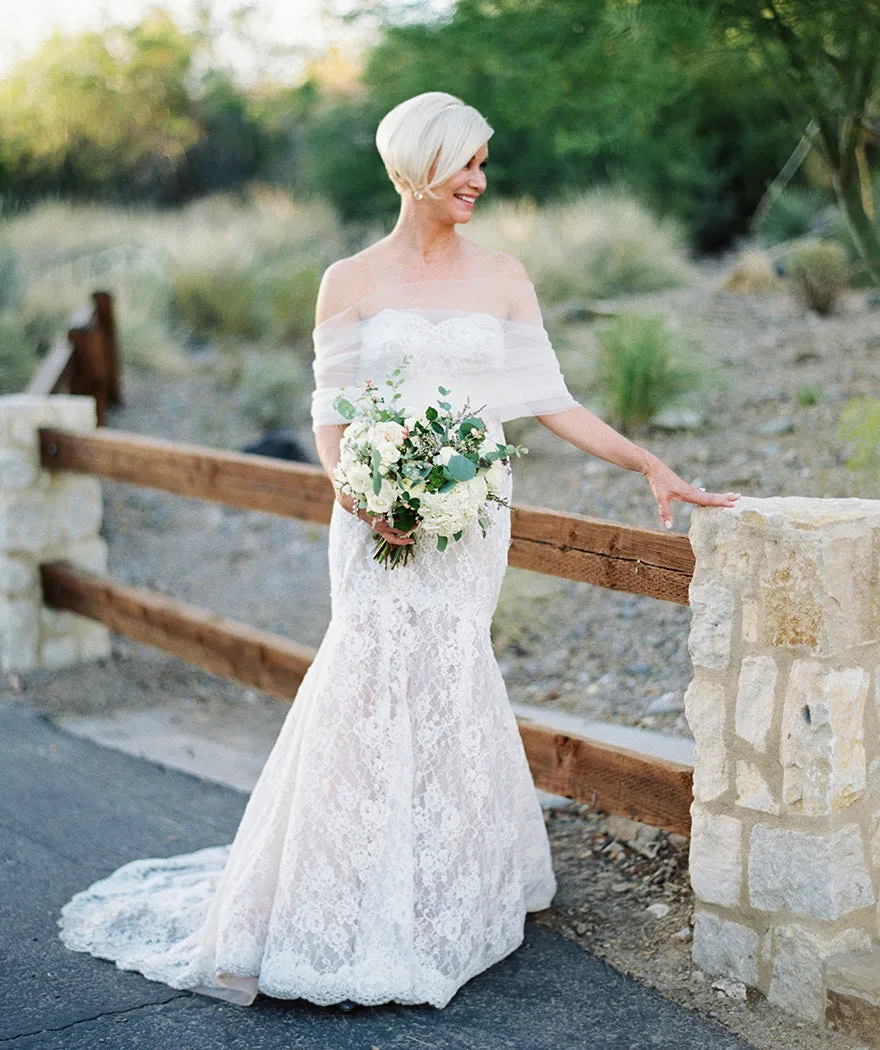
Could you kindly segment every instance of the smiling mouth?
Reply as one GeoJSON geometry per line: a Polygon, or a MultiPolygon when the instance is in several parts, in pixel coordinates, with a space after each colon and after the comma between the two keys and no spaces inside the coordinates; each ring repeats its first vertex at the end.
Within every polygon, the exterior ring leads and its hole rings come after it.
{"type": "Polygon", "coordinates": [[[460,200],[472,207],[477,199],[475,196],[471,196],[458,194],[454,194],[455,197],[460,200]]]}

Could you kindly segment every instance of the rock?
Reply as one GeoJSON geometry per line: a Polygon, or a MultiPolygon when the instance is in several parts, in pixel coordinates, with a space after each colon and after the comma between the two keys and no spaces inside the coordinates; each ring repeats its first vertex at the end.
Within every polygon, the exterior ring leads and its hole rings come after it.
{"type": "Polygon", "coordinates": [[[651,428],[666,431],[689,431],[698,429],[704,424],[703,416],[696,410],[665,410],[654,416],[650,423],[651,428]]]}
{"type": "Polygon", "coordinates": [[[645,711],[646,715],[653,715],[671,713],[679,713],[684,711],[684,698],[677,692],[667,692],[651,701],[645,711]]]}
{"type": "Polygon", "coordinates": [[[719,978],[712,983],[712,989],[719,992],[728,998],[738,1001],[746,1002],[747,998],[747,992],[746,985],[739,981],[726,978],[719,978]]]}
{"type": "Polygon", "coordinates": [[[627,674],[639,677],[644,677],[649,675],[652,673],[653,669],[651,665],[644,663],[633,663],[625,666],[625,671],[627,674]]]}
{"type": "Polygon", "coordinates": [[[696,914],[694,923],[692,957],[695,963],[709,973],[754,986],[758,984],[758,958],[760,946],[760,938],[757,932],[737,922],[726,920],[710,912],[700,911],[696,914]]]}
{"type": "Polygon", "coordinates": [[[682,943],[689,943],[692,939],[692,931],[690,926],[685,926],[674,932],[671,936],[672,939],[682,943]]]}
{"type": "Polygon", "coordinates": [[[754,431],[759,435],[766,437],[776,437],[791,433],[795,430],[794,422],[790,419],[785,417],[771,420],[757,426],[754,431]]]}
{"type": "Polygon", "coordinates": [[[646,907],[646,912],[657,919],[664,919],[670,912],[670,906],[663,902],[656,902],[646,907]]]}
{"type": "Polygon", "coordinates": [[[608,319],[618,317],[618,312],[605,303],[598,301],[572,299],[561,304],[558,308],[558,319],[567,323],[585,323],[600,319],[608,319]]]}
{"type": "Polygon", "coordinates": [[[692,838],[690,852],[690,878],[695,895],[699,900],[728,907],[736,907],[740,902],[743,877],[742,821],[722,814],[712,814],[695,803],[692,807],[692,838]]]}
{"type": "Polygon", "coordinates": [[[267,431],[256,441],[245,446],[240,450],[245,453],[301,462],[310,462],[309,458],[296,438],[293,431],[288,428],[281,428],[267,431]]]}
{"type": "MultiPolygon", "coordinates": [[[[830,921],[876,902],[866,861],[859,825],[851,822],[828,834],[815,834],[758,824],[752,831],[748,867],[749,896],[751,907],[774,913],[786,908],[794,914],[830,921]]],[[[715,820],[730,819],[716,816],[715,820]]]]}

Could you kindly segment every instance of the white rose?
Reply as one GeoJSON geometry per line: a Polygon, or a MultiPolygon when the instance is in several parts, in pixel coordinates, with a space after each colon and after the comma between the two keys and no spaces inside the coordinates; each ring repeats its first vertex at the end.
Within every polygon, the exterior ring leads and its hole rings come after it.
{"type": "Polygon", "coordinates": [[[434,457],[434,463],[444,466],[447,465],[452,457],[457,454],[454,448],[450,446],[443,446],[434,457]]]}
{"type": "Polygon", "coordinates": [[[372,514],[386,514],[393,506],[399,494],[397,487],[393,485],[383,478],[379,494],[373,492],[372,486],[369,487],[367,493],[367,510],[372,514]]]}
{"type": "Polygon", "coordinates": [[[399,460],[401,453],[400,449],[394,444],[390,442],[382,442],[374,446],[380,457],[382,464],[386,466],[399,460]]]}
{"type": "Polygon", "coordinates": [[[401,425],[393,421],[387,421],[374,424],[370,429],[369,436],[370,441],[375,447],[386,445],[400,446],[405,438],[405,428],[401,425]]]}
{"type": "Polygon", "coordinates": [[[465,488],[469,502],[477,509],[486,501],[488,490],[485,475],[479,474],[473,478],[456,486],[456,488],[465,488]]]}
{"type": "Polygon", "coordinates": [[[366,493],[372,490],[372,471],[368,465],[361,463],[355,463],[348,467],[345,471],[349,484],[357,493],[361,494],[366,493]]]}

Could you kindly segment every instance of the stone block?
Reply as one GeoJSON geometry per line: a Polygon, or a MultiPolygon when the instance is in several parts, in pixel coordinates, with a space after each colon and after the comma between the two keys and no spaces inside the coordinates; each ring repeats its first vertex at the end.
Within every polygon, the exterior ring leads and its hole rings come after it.
{"type": "Polygon", "coordinates": [[[778,673],[775,660],[769,656],[751,656],[744,659],[741,665],[735,717],[736,733],[761,753],[766,749],[775,711],[775,693],[778,673]]]}
{"type": "Polygon", "coordinates": [[[850,912],[873,904],[875,899],[870,876],[866,863],[860,827],[851,822],[825,835],[760,825],[752,830],[748,866],[749,899],[752,906],[761,911],[775,912],[786,908],[796,915],[832,921],[850,912]]]}
{"type": "Polygon", "coordinates": [[[65,544],[93,536],[100,530],[103,503],[101,483],[97,478],[62,474],[54,478],[49,493],[49,511],[48,542],[54,545],[65,544]]]}
{"type": "Polygon", "coordinates": [[[75,634],[80,617],[73,613],[65,610],[58,610],[42,606],[39,611],[40,630],[42,639],[75,634]]]}
{"type": "Polygon", "coordinates": [[[80,624],[77,630],[77,639],[80,659],[84,662],[95,661],[107,659],[111,656],[111,636],[109,630],[101,624],[81,618],[80,624]]]}
{"type": "Polygon", "coordinates": [[[828,957],[825,966],[825,1023],[828,1028],[845,1033],[851,1038],[872,1046],[877,1046],[880,1041],[880,952],[876,947],[872,950],[848,952],[828,957]]]}
{"type": "Polygon", "coordinates": [[[690,684],[685,695],[685,711],[687,720],[695,740],[694,773],[694,797],[700,801],[709,801],[719,796],[727,789],[729,777],[724,734],[725,716],[725,694],[723,686],[718,682],[695,679],[690,684]]]}
{"type": "Polygon", "coordinates": [[[6,553],[19,551],[24,552],[40,553],[46,544],[47,536],[47,501],[44,493],[33,489],[0,491],[0,549],[6,553]]]}
{"type": "Polygon", "coordinates": [[[39,622],[36,603],[26,598],[16,599],[0,598],[0,666],[3,670],[16,671],[30,670],[38,665],[39,622]]]}
{"type": "Polygon", "coordinates": [[[756,765],[747,761],[739,760],[736,764],[736,777],[737,805],[746,808],[777,815],[781,810],[781,806],[769,784],[756,765]]]}
{"type": "Polygon", "coordinates": [[[689,868],[691,883],[698,901],[730,907],[736,906],[740,901],[743,880],[742,821],[723,814],[711,813],[695,803],[691,808],[692,822],[689,868]]]}
{"type": "Polygon", "coordinates": [[[770,934],[773,953],[772,973],[767,997],[770,1002],[806,1020],[822,1021],[825,1011],[825,988],[824,971],[826,960],[841,953],[869,948],[872,940],[866,931],[853,929],[835,933],[820,931],[796,924],[790,924],[774,928],[770,934]]]}
{"type": "Polygon", "coordinates": [[[818,536],[786,530],[770,535],[765,542],[765,556],[760,581],[765,644],[772,647],[819,646],[822,627],[821,541],[818,536]]]}
{"type": "Polygon", "coordinates": [[[758,549],[754,544],[748,531],[744,529],[737,516],[722,508],[694,508],[689,532],[692,545],[697,557],[698,584],[711,580],[722,580],[726,583],[746,581],[755,572],[755,559],[758,549]]]}
{"type": "Polygon", "coordinates": [[[22,596],[29,593],[36,596],[39,586],[39,577],[35,560],[31,558],[20,558],[0,554],[0,596],[22,596]]]}
{"type": "Polygon", "coordinates": [[[78,663],[80,658],[76,636],[69,634],[45,639],[40,644],[40,665],[49,668],[56,668],[67,667],[78,663]]]}
{"type": "Polygon", "coordinates": [[[688,645],[692,661],[695,667],[721,671],[726,669],[729,665],[734,602],[731,591],[723,587],[712,585],[692,586],[689,593],[692,616],[688,645]]]}
{"type": "Polygon", "coordinates": [[[0,396],[0,441],[31,451],[37,447],[37,429],[42,426],[54,426],[75,429],[94,429],[96,425],[96,410],[94,398],[81,395],[52,395],[47,397],[23,394],[0,396]]]}
{"type": "Polygon", "coordinates": [[[790,672],[783,709],[780,758],[784,768],[783,801],[795,811],[811,815],[823,815],[846,807],[862,795],[866,785],[866,757],[864,745],[864,710],[870,678],[864,669],[855,667],[837,671],[813,660],[795,660],[790,672]]]}
{"type": "Polygon", "coordinates": [[[758,985],[758,955],[760,947],[760,937],[757,932],[737,922],[726,920],[710,912],[698,911],[695,917],[692,950],[692,957],[695,964],[710,974],[731,977],[753,987],[758,985]]]}
{"type": "Polygon", "coordinates": [[[32,485],[36,482],[39,472],[39,465],[35,453],[13,448],[0,448],[0,489],[14,489],[27,487],[32,485]]]}
{"type": "Polygon", "coordinates": [[[75,566],[97,573],[103,573],[107,571],[108,565],[108,549],[106,541],[101,536],[93,536],[86,539],[71,543],[66,546],[61,557],[75,566]]]}

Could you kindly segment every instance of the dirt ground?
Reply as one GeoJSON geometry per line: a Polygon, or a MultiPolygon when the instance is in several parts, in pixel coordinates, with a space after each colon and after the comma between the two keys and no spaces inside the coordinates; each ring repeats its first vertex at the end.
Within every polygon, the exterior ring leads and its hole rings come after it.
{"type": "MultiPolygon", "coordinates": [[[[847,398],[876,392],[880,358],[880,307],[865,293],[852,294],[838,315],[824,320],[806,314],[783,293],[739,297],[719,291],[716,273],[698,288],[616,301],[611,308],[664,313],[671,327],[698,341],[707,381],[685,406],[702,417],[695,430],[653,430],[639,439],[693,482],[752,495],[880,496],[880,479],[847,472],[836,424],[847,398]],[[806,386],[819,392],[815,404],[801,404],[806,386]]],[[[570,805],[544,808],[560,887],[554,906],[538,918],[605,960],[691,1009],[716,1019],[759,1050],[841,1050],[858,1044],[781,1014],[759,995],[736,986],[718,988],[691,964],[686,840],[570,805]]],[[[688,736],[682,699],[689,677],[688,609],[510,569],[493,626],[493,641],[512,701],[554,708],[597,719],[688,736]]],[[[107,482],[105,489],[105,527],[112,576],[156,589],[315,647],[330,617],[324,528],[107,482]]],[[[71,670],[0,676],[0,695],[14,697],[69,725],[115,710],[140,719],[159,750],[150,757],[180,764],[195,726],[217,756],[230,747],[240,761],[242,790],[258,769],[287,709],[283,704],[116,636],[110,661],[71,670]]],[[[508,432],[531,450],[515,467],[515,501],[655,527],[656,513],[642,479],[585,456],[532,422],[508,432]]],[[[193,376],[163,380],[132,373],[124,377],[126,404],[112,413],[111,427],[235,449],[257,436],[242,413],[236,394],[215,383],[208,354],[193,376]]],[[[557,325],[548,317],[572,390],[592,408],[588,363],[596,346],[591,325],[557,325]]],[[[686,531],[689,509],[678,506],[675,527],[686,531]]],[[[310,447],[308,423],[300,417],[298,433],[310,447]]]]}

